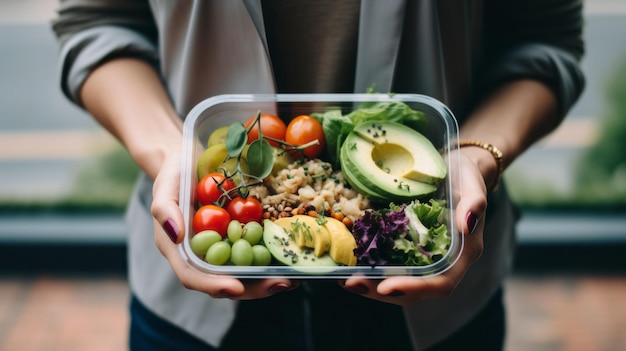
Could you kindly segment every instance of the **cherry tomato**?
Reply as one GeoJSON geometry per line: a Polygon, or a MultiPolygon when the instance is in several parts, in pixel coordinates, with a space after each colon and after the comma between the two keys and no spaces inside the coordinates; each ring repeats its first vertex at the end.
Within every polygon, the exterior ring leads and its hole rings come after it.
{"type": "Polygon", "coordinates": [[[217,202],[223,200],[228,198],[223,196],[220,200],[220,196],[226,192],[235,188],[235,183],[230,179],[225,178],[224,174],[218,173],[209,173],[201,179],[196,188],[197,196],[197,200],[203,205],[222,205],[217,202]]]}
{"type": "Polygon", "coordinates": [[[294,118],[288,125],[286,130],[285,139],[287,143],[299,146],[306,144],[315,140],[319,140],[319,144],[310,146],[304,149],[303,152],[307,157],[312,158],[317,157],[323,150],[325,146],[325,138],[322,125],[319,121],[312,117],[307,115],[301,115],[294,118]]]}
{"type": "Polygon", "coordinates": [[[242,198],[242,197],[233,198],[227,205],[226,208],[232,219],[235,219],[244,224],[253,221],[257,222],[261,222],[263,215],[263,209],[262,205],[259,200],[253,197],[242,198]]]}
{"type": "Polygon", "coordinates": [[[227,229],[231,219],[230,214],[225,209],[215,205],[206,205],[199,208],[194,215],[192,222],[192,229],[195,234],[205,230],[213,230],[219,233],[224,238],[227,234],[227,229]]]}
{"type": "MultiPolygon", "coordinates": [[[[261,131],[264,136],[279,140],[284,140],[285,137],[286,125],[278,116],[271,114],[264,113],[266,114],[261,114],[260,119],[261,131]]],[[[256,125],[248,132],[248,144],[255,140],[258,140],[259,136],[258,130],[258,125],[256,125]]],[[[257,116],[254,116],[245,123],[245,127],[247,128],[253,123],[257,116]]],[[[273,146],[278,146],[278,143],[270,140],[265,139],[273,146]]]]}

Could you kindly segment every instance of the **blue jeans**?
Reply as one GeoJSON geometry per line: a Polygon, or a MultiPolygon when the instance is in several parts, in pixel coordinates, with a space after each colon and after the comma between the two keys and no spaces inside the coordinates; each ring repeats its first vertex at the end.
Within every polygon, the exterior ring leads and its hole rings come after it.
{"type": "MultiPolygon", "coordinates": [[[[354,350],[411,350],[411,343],[401,307],[370,300],[344,291],[333,282],[337,289],[326,283],[306,283],[297,290],[261,300],[241,301],[235,322],[219,349],[214,348],[154,314],[132,296],[130,307],[131,316],[130,351],[197,351],[221,351],[253,349],[258,350],[322,350],[326,351],[339,350],[345,351],[354,350]]],[[[468,350],[499,351],[503,349],[505,329],[505,317],[501,291],[498,291],[483,310],[468,324],[445,340],[429,349],[428,351],[468,350]]]]}

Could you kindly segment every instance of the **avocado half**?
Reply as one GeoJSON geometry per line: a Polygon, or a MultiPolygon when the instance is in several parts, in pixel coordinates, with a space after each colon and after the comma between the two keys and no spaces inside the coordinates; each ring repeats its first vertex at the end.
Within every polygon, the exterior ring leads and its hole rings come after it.
{"type": "Polygon", "coordinates": [[[402,124],[389,121],[378,121],[360,124],[348,135],[341,148],[340,155],[340,161],[344,177],[353,188],[376,201],[408,201],[426,196],[434,193],[447,174],[447,168],[444,160],[430,140],[420,133],[402,124]]]}

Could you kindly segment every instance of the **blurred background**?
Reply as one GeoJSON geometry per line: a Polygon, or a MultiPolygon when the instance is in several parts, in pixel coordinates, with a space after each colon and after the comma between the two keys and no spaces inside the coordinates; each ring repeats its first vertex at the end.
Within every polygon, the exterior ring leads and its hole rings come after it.
{"type": "MultiPolygon", "coordinates": [[[[128,288],[125,279],[126,256],[123,211],[138,170],[118,144],[82,111],[68,103],[60,92],[57,76],[57,45],[49,24],[57,5],[55,0],[0,0],[0,351],[57,350],[121,350],[126,348],[128,288]]],[[[587,76],[587,89],[560,128],[526,153],[507,170],[505,178],[522,215],[519,225],[519,245],[514,270],[504,290],[509,311],[507,351],[534,350],[626,350],[626,265],[622,257],[626,250],[626,34],[626,0],[586,0],[585,4],[587,53],[582,64],[587,76]]]]}

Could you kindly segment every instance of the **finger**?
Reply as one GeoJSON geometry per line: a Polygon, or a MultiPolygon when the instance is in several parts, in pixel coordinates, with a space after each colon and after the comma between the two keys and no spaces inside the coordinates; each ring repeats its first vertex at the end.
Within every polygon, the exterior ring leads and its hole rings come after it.
{"type": "Polygon", "coordinates": [[[258,299],[293,290],[300,286],[300,282],[291,280],[284,278],[273,278],[269,279],[247,279],[242,281],[246,289],[246,293],[236,299],[242,300],[258,299]]]}
{"type": "Polygon", "coordinates": [[[455,220],[459,231],[466,235],[470,234],[476,231],[478,225],[484,216],[487,206],[486,188],[481,173],[474,163],[465,157],[461,157],[461,164],[463,176],[460,182],[459,199],[456,207],[455,220]]]}
{"type": "Polygon", "coordinates": [[[162,167],[154,182],[153,189],[153,201],[151,207],[151,211],[153,216],[172,242],[177,244],[182,242],[185,232],[185,228],[183,216],[179,206],[180,172],[180,157],[178,153],[173,153],[166,158],[162,167]]]}
{"type": "Polygon", "coordinates": [[[449,276],[441,275],[427,278],[413,277],[396,277],[379,280],[353,277],[348,279],[343,283],[345,288],[349,291],[354,292],[369,298],[388,303],[405,306],[411,305],[428,298],[438,298],[448,296],[455,288],[458,281],[449,276]]]}

